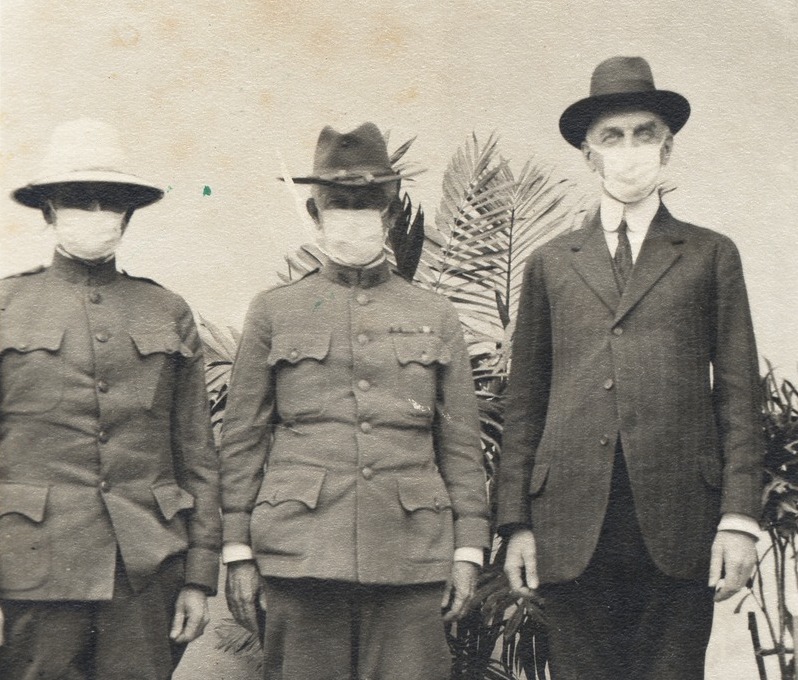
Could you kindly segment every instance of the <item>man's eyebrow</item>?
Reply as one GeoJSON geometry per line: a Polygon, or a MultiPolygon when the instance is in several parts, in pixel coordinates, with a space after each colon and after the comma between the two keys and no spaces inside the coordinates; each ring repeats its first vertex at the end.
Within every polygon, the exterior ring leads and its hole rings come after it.
{"type": "Polygon", "coordinates": [[[651,131],[654,132],[657,130],[658,126],[657,121],[652,120],[641,124],[635,127],[634,133],[651,131]]]}

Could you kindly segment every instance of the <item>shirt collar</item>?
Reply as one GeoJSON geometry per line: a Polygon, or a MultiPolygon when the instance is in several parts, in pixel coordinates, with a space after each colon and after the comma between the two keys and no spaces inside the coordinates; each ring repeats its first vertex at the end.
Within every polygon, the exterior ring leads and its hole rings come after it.
{"type": "Polygon", "coordinates": [[[601,224],[605,231],[615,232],[623,219],[626,219],[629,231],[636,233],[646,233],[660,206],[660,198],[659,191],[655,190],[645,198],[635,203],[625,204],[606,193],[602,194],[600,209],[601,224]]]}
{"type": "Polygon", "coordinates": [[[341,264],[326,258],[320,273],[332,282],[352,287],[369,288],[385,282],[390,278],[390,267],[388,262],[384,259],[373,265],[366,267],[354,267],[341,264]]]}
{"type": "Polygon", "coordinates": [[[63,254],[60,250],[56,250],[50,270],[57,277],[72,283],[91,285],[105,285],[112,282],[117,275],[115,258],[96,264],[89,263],[63,254]]]}

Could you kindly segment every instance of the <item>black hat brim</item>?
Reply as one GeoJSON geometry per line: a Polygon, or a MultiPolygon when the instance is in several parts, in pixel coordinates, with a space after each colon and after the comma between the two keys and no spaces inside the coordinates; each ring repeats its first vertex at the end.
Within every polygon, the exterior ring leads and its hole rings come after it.
{"type": "Polygon", "coordinates": [[[130,182],[91,180],[72,180],[35,183],[19,188],[12,193],[13,199],[25,206],[40,209],[58,192],[66,189],[76,193],[84,192],[88,196],[102,196],[112,203],[134,209],[138,209],[154,203],[162,198],[164,193],[161,189],[153,186],[130,182]]]}
{"type": "Polygon", "coordinates": [[[665,90],[653,90],[641,92],[619,93],[593,96],[580,100],[568,107],[562,115],[559,122],[560,132],[567,142],[576,148],[580,148],[585,139],[587,130],[597,117],[615,110],[628,108],[645,110],[653,112],[660,116],[669,127],[672,133],[677,133],[686,123],[690,115],[690,105],[687,99],[678,93],[665,90]]]}
{"type": "Polygon", "coordinates": [[[343,178],[316,176],[292,177],[292,181],[297,184],[312,184],[328,186],[334,186],[350,188],[363,188],[373,186],[378,186],[393,182],[398,182],[402,180],[404,176],[397,174],[391,174],[368,177],[362,176],[341,177],[343,178]]]}

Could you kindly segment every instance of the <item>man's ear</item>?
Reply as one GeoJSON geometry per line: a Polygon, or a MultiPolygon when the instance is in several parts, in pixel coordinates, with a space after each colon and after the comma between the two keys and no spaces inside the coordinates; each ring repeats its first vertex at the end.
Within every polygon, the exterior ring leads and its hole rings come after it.
{"type": "Polygon", "coordinates": [[[581,151],[586,162],[591,171],[595,172],[599,172],[599,168],[594,157],[594,154],[587,141],[586,140],[581,143],[581,151]]]}
{"type": "Polygon", "coordinates": [[[669,131],[666,136],[662,146],[661,155],[661,162],[663,166],[668,164],[673,148],[674,142],[674,138],[673,134],[669,131]]]}
{"type": "Polygon", "coordinates": [[[385,211],[384,223],[391,229],[400,216],[403,210],[403,203],[398,194],[392,198],[385,211]]]}
{"type": "Polygon", "coordinates": [[[131,218],[135,211],[135,208],[129,208],[125,213],[122,219],[121,225],[122,233],[124,233],[128,226],[131,218]]]}
{"type": "Polygon", "coordinates": [[[317,227],[320,227],[320,213],[315,199],[311,197],[307,199],[306,204],[306,208],[309,214],[313,220],[317,227]]]}
{"type": "Polygon", "coordinates": [[[41,208],[45,222],[50,226],[54,226],[56,221],[56,212],[52,202],[50,200],[46,200],[44,204],[41,208]]]}

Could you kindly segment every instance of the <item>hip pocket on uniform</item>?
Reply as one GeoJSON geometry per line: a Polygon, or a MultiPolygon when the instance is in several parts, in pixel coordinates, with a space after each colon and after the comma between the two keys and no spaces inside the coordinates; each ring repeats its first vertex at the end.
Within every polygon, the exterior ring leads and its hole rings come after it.
{"type": "Polygon", "coordinates": [[[415,562],[432,562],[451,561],[454,548],[453,518],[450,498],[443,481],[438,475],[427,475],[415,477],[406,477],[398,479],[398,491],[399,501],[404,513],[402,532],[404,547],[404,556],[409,560],[415,562]]]}
{"type": "Polygon", "coordinates": [[[46,528],[43,523],[49,487],[12,483],[0,483],[0,590],[11,591],[25,591],[39,587],[48,577],[50,570],[50,545],[46,528]]]}

